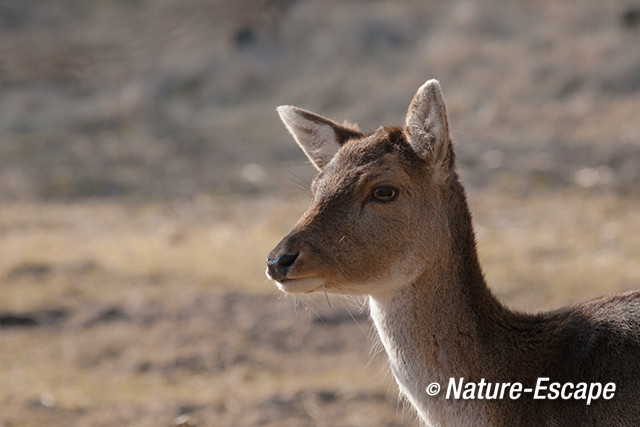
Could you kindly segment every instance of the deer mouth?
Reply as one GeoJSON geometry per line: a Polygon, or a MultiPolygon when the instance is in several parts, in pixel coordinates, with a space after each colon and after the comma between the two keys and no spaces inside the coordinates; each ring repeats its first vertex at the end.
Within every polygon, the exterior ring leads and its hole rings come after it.
{"type": "Polygon", "coordinates": [[[297,278],[288,278],[279,280],[275,280],[270,276],[267,270],[267,277],[272,280],[274,280],[279,290],[280,290],[286,293],[309,293],[321,289],[324,283],[324,280],[316,276],[312,276],[297,278]]]}

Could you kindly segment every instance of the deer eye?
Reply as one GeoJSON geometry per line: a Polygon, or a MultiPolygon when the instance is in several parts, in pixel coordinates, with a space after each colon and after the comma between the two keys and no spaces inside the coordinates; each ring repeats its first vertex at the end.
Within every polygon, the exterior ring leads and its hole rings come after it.
{"type": "Polygon", "coordinates": [[[398,190],[390,186],[380,186],[373,189],[372,198],[377,201],[382,202],[390,202],[394,200],[397,196],[398,190]]]}

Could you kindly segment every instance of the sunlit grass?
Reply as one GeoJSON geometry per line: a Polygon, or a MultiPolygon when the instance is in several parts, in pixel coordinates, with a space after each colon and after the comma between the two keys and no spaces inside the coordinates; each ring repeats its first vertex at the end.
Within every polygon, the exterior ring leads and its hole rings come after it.
{"type": "MultiPolygon", "coordinates": [[[[197,292],[198,288],[271,293],[275,289],[264,276],[264,260],[268,252],[289,230],[304,210],[308,201],[303,199],[205,199],[174,205],[124,205],[105,203],[41,205],[18,204],[1,207],[0,228],[3,232],[0,248],[0,270],[4,292],[3,309],[29,309],[69,298],[86,298],[104,301],[142,292],[146,295],[171,293],[177,283],[189,284],[184,292],[197,292]]],[[[640,250],[636,236],[640,235],[640,202],[609,195],[556,193],[520,198],[485,194],[470,196],[478,238],[480,254],[490,285],[508,301],[530,309],[547,308],[587,296],[632,288],[638,285],[640,250]]]]}
{"type": "Polygon", "coordinates": [[[518,308],[528,311],[551,308],[580,301],[588,297],[640,288],[640,248],[637,238],[640,233],[639,202],[608,195],[594,195],[558,193],[531,197],[510,199],[493,195],[474,198],[472,205],[476,210],[476,227],[478,232],[479,250],[489,283],[501,297],[518,308]]]}
{"type": "Polygon", "coordinates": [[[130,289],[134,283],[151,283],[147,290],[152,293],[154,287],[163,292],[177,282],[189,284],[189,290],[215,288],[239,291],[273,292],[273,287],[264,276],[264,258],[304,208],[303,202],[276,200],[206,199],[177,205],[122,205],[106,203],[61,205],[19,204],[3,207],[0,211],[0,229],[5,230],[0,247],[0,277],[5,277],[3,308],[28,309],[30,305],[45,305],[65,296],[72,297],[79,293],[88,298],[104,300],[114,294],[117,299],[123,289],[130,289]],[[32,271],[42,267],[44,272],[32,271]],[[109,286],[98,286],[106,281],[109,286]]]}

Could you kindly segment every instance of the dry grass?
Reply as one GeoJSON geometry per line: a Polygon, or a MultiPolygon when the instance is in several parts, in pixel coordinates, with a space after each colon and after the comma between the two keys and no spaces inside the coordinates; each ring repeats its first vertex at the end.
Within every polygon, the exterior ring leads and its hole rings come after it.
{"type": "MultiPolygon", "coordinates": [[[[263,276],[265,254],[293,225],[308,203],[305,199],[283,199],[267,197],[253,199],[227,198],[202,198],[191,202],[162,204],[121,204],[102,202],[65,204],[11,204],[3,207],[0,216],[3,244],[0,248],[0,277],[5,277],[3,308],[10,310],[30,310],[49,306],[62,298],[79,296],[94,301],[118,300],[130,281],[140,281],[153,284],[144,292],[156,292],[158,297],[174,281],[190,284],[190,293],[210,289],[271,293],[273,287],[263,276]],[[68,279],[75,276],[111,282],[113,286],[88,286],[68,279]],[[42,286],[36,294],[29,288],[36,277],[42,286]]],[[[536,194],[529,196],[504,196],[484,192],[471,195],[471,206],[474,213],[481,255],[490,281],[500,292],[522,288],[536,288],[541,294],[551,292],[549,302],[537,301],[532,308],[547,307],[555,301],[566,304],[569,300],[563,292],[591,295],[595,293],[627,289],[637,284],[639,247],[634,237],[640,234],[638,201],[605,194],[566,192],[536,194]]]]}
{"type": "MultiPolygon", "coordinates": [[[[389,382],[370,383],[370,374],[384,372],[380,357],[366,370],[370,342],[364,328],[349,319],[341,344],[331,343],[335,336],[327,336],[325,347],[342,346],[337,350],[310,349],[307,360],[296,360],[297,348],[307,341],[317,342],[310,325],[323,309],[310,302],[311,312],[278,295],[264,275],[264,256],[296,216],[303,203],[271,199],[253,200],[222,198],[176,204],[132,205],[109,203],[60,204],[16,204],[3,207],[0,217],[2,235],[0,276],[3,280],[3,300],[0,315],[33,319],[38,325],[23,327],[2,323],[0,345],[11,350],[0,354],[0,365],[8,368],[0,380],[0,425],[38,425],[44,421],[65,425],[70,421],[93,425],[165,425],[181,413],[196,413],[205,426],[217,419],[224,425],[259,422],[261,411],[255,406],[268,405],[272,399],[282,399],[285,405],[265,422],[286,425],[286,413],[296,413],[296,405],[313,406],[303,414],[313,413],[317,394],[329,389],[333,405],[352,399],[356,407],[363,391],[374,395],[370,408],[355,413],[382,411],[379,419],[395,419],[394,395],[386,392],[389,382]],[[59,319],[46,314],[51,311],[63,312],[59,319]]],[[[321,398],[317,411],[331,409],[321,398]]],[[[336,419],[350,419],[340,407],[336,419]]],[[[298,425],[299,416],[288,424],[298,425]]]]}
{"type": "MultiPolygon", "coordinates": [[[[263,274],[263,257],[296,220],[308,201],[302,199],[205,198],[179,204],[15,204],[3,207],[0,216],[3,243],[0,247],[0,275],[3,279],[2,312],[33,317],[41,326],[4,328],[0,336],[1,353],[0,365],[8,368],[0,378],[1,419],[8,425],[36,425],[46,420],[56,423],[80,422],[92,425],[165,425],[184,412],[205,426],[218,418],[225,425],[260,422],[295,425],[310,419],[315,423],[345,422],[350,425],[366,425],[371,418],[359,418],[354,414],[378,412],[382,424],[409,423],[412,417],[396,414],[395,388],[386,372],[384,358],[378,356],[367,366],[371,345],[368,322],[356,309],[358,324],[349,318],[334,325],[329,319],[345,311],[337,297],[331,310],[321,298],[295,308],[293,300],[279,296],[263,274]],[[65,313],[60,320],[46,320],[45,311],[56,309],[65,313]],[[263,406],[285,405],[273,415],[265,414],[263,406]]],[[[509,305],[530,311],[550,308],[600,294],[640,287],[637,243],[639,202],[610,195],[563,192],[512,198],[488,193],[471,194],[482,260],[493,289],[509,305]]]]}
{"type": "Polygon", "coordinates": [[[546,309],[577,302],[588,297],[639,288],[640,284],[640,248],[636,237],[640,232],[639,211],[640,205],[637,200],[624,199],[605,194],[591,195],[581,193],[561,192],[530,197],[507,198],[494,195],[473,198],[472,208],[475,212],[480,254],[489,283],[510,305],[528,311],[546,309]]]}

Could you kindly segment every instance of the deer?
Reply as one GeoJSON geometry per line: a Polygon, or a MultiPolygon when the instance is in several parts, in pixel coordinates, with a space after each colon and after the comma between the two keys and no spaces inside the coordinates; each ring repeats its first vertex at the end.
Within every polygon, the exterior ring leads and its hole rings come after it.
{"type": "Polygon", "coordinates": [[[424,424],[433,426],[598,425],[632,425],[640,423],[640,291],[610,295],[534,315],[512,310],[499,301],[487,285],[478,257],[476,239],[466,195],[455,168],[455,155],[440,83],[432,78],[419,88],[407,111],[403,127],[381,127],[370,133],[346,122],[342,124],[297,107],[278,106],[279,117],[318,172],[311,184],[312,204],[296,224],[267,256],[267,277],[287,294],[322,292],[333,294],[363,296],[368,299],[369,313],[385,351],[400,392],[424,424]],[[466,391],[484,383],[503,387],[501,396],[459,395],[463,380],[466,391]],[[609,385],[609,394],[585,403],[583,389],[596,383],[609,385]],[[533,393],[507,394],[503,388],[518,385],[525,390],[543,387],[537,398],[533,393]],[[434,383],[442,387],[439,393],[427,393],[434,383]],[[581,384],[582,395],[570,395],[581,384]],[[555,393],[550,393],[552,381],[556,383],[555,393]]]}

